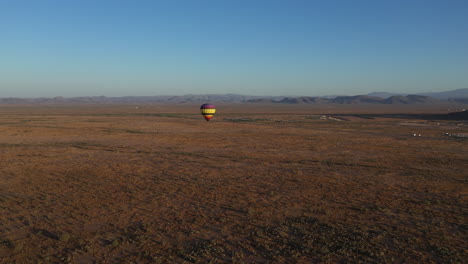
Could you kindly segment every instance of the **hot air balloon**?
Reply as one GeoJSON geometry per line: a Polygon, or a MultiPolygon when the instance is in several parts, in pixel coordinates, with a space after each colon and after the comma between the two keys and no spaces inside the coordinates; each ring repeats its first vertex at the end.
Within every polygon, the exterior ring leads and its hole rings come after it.
{"type": "Polygon", "coordinates": [[[212,118],[216,111],[215,106],[211,104],[204,104],[200,106],[201,113],[206,120],[207,121],[208,121],[212,118]]]}

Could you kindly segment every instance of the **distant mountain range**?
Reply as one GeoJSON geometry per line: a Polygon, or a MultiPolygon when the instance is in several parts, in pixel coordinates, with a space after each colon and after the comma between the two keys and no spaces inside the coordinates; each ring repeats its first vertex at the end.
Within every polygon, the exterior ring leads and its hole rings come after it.
{"type": "Polygon", "coordinates": [[[208,102],[217,103],[221,102],[228,103],[272,103],[295,104],[358,104],[363,103],[386,104],[411,104],[440,103],[449,101],[455,103],[468,104],[468,88],[436,93],[424,93],[411,95],[380,92],[370,93],[366,95],[347,96],[299,97],[269,96],[249,96],[234,94],[218,94],[196,95],[191,94],[179,96],[137,96],[115,97],[96,96],[92,97],[75,97],[67,98],[63,97],[43,98],[0,98],[0,104],[138,104],[161,103],[203,103],[208,102]]]}
{"type": "Polygon", "coordinates": [[[270,100],[262,99],[258,99],[248,100],[247,102],[253,103],[266,102],[272,103],[307,104],[326,104],[330,103],[337,104],[356,104],[365,103],[388,104],[417,104],[440,103],[448,101],[455,103],[468,104],[468,88],[434,93],[406,94],[402,94],[383,92],[376,92],[365,95],[349,96],[343,96],[305,97],[286,97],[280,100],[268,99],[270,100]]]}
{"type": "Polygon", "coordinates": [[[339,96],[332,99],[323,98],[317,97],[286,97],[279,101],[271,100],[266,101],[262,99],[256,99],[247,101],[247,102],[254,103],[262,102],[277,103],[300,104],[300,103],[317,104],[359,104],[363,103],[386,104],[412,104],[419,103],[417,104],[432,103],[441,103],[442,101],[428,96],[414,95],[400,96],[402,95],[392,96],[386,99],[380,97],[364,95],[360,95],[356,96],[339,96]]]}
{"type": "MultiPolygon", "coordinates": [[[[420,95],[427,96],[442,100],[448,100],[452,98],[454,99],[459,98],[468,98],[468,88],[462,88],[464,89],[459,89],[448,91],[439,92],[425,93],[416,93],[416,95],[420,95]]],[[[378,92],[375,92],[367,94],[369,96],[373,96],[377,97],[388,98],[392,96],[400,96],[398,95],[404,96],[409,94],[402,93],[398,93],[378,92]]]]}
{"type": "Polygon", "coordinates": [[[43,98],[0,98],[0,104],[138,104],[161,103],[189,103],[193,102],[197,103],[210,102],[221,102],[240,103],[255,99],[274,100],[282,99],[284,97],[264,96],[249,96],[233,94],[219,94],[197,95],[188,94],[190,95],[174,96],[137,96],[115,97],[98,96],[82,97],[73,97],[67,98],[63,97],[43,98]]]}

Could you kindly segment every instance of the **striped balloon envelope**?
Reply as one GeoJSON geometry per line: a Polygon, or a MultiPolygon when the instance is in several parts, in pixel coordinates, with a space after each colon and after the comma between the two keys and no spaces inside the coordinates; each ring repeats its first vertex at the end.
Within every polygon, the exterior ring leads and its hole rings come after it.
{"type": "Polygon", "coordinates": [[[215,106],[211,104],[204,104],[200,106],[201,113],[206,120],[207,121],[208,121],[212,118],[216,111],[215,106]]]}

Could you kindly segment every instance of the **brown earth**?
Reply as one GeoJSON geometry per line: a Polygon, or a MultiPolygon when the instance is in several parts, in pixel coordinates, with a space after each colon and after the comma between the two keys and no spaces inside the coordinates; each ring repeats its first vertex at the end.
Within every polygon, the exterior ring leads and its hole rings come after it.
{"type": "Polygon", "coordinates": [[[404,116],[362,118],[354,114],[423,113],[440,114],[447,110],[445,106],[392,108],[388,106],[326,106],[256,105],[242,104],[218,105],[218,112],[211,122],[205,122],[198,112],[198,105],[160,105],[139,106],[0,106],[0,263],[321,263],[463,263],[467,258],[467,210],[468,140],[445,137],[443,133],[464,134],[468,132],[466,121],[428,120],[411,118],[410,122],[428,124],[423,126],[398,125],[406,121],[404,116]],[[349,115],[344,121],[320,120],[321,115],[349,115]]]}

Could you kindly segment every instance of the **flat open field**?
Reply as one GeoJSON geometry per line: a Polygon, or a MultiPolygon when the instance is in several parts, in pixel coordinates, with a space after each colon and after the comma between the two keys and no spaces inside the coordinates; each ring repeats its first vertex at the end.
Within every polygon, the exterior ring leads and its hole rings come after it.
{"type": "Polygon", "coordinates": [[[468,121],[425,119],[421,113],[446,113],[446,106],[427,106],[399,108],[392,106],[346,106],[217,104],[218,112],[211,122],[206,122],[199,113],[198,105],[160,105],[135,106],[0,106],[0,263],[324,263],[462,263],[468,259],[467,217],[468,139],[447,137],[442,134],[468,134],[468,121]]]}

